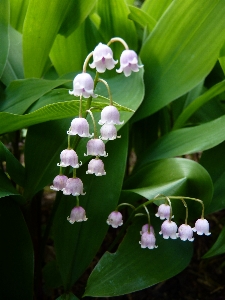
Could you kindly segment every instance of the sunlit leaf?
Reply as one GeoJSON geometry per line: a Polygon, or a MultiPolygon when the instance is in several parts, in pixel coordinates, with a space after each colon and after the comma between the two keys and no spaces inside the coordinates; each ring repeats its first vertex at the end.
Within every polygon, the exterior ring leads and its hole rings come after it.
{"type": "Polygon", "coordinates": [[[210,249],[203,257],[203,258],[207,258],[222,254],[224,254],[225,252],[225,227],[223,227],[223,229],[220,234],[218,238],[215,243],[210,249]]]}
{"type": "Polygon", "coordinates": [[[9,4],[9,0],[3,0],[1,1],[0,2],[0,39],[1,43],[0,52],[0,77],[1,77],[6,64],[9,48],[9,39],[8,35],[9,19],[10,9],[9,4]]]}

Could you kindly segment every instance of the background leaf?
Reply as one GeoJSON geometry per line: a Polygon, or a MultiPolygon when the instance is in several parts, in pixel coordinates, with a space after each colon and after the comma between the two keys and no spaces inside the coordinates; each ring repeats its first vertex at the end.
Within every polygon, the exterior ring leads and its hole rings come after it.
{"type": "Polygon", "coordinates": [[[210,249],[203,257],[203,258],[207,258],[211,257],[225,253],[225,227],[223,227],[223,229],[220,234],[218,238],[215,243],[210,249]]]}
{"type": "Polygon", "coordinates": [[[6,64],[9,48],[9,39],[8,35],[9,21],[9,15],[10,11],[9,2],[8,0],[4,0],[0,1],[0,38],[1,42],[0,55],[0,77],[1,77],[6,64]]]}

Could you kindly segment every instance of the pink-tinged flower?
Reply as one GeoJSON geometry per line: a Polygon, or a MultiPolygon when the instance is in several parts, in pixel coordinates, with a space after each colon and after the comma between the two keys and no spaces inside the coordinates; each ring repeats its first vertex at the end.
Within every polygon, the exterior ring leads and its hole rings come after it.
{"type": "Polygon", "coordinates": [[[78,96],[82,96],[85,98],[89,98],[90,96],[95,98],[96,96],[93,91],[94,89],[94,82],[91,76],[87,73],[81,73],[76,76],[73,81],[73,90],[68,92],[71,95],[78,96]]]}
{"type": "Polygon", "coordinates": [[[108,155],[105,150],[105,146],[104,142],[100,139],[92,139],[88,141],[87,146],[87,154],[84,154],[84,156],[92,155],[95,156],[102,156],[107,157],[108,155]]]}
{"type": "Polygon", "coordinates": [[[162,204],[158,207],[158,211],[155,215],[156,217],[160,217],[161,220],[168,219],[170,218],[170,212],[171,210],[170,205],[164,204],[162,204]]]}
{"type": "Polygon", "coordinates": [[[107,221],[106,221],[108,225],[110,225],[114,228],[116,228],[122,225],[123,224],[122,215],[119,211],[113,211],[108,217],[107,221]]]}
{"type": "Polygon", "coordinates": [[[120,119],[120,115],[119,112],[115,106],[111,105],[104,107],[102,111],[101,112],[101,119],[98,123],[101,125],[108,124],[113,124],[120,125],[124,123],[124,121],[120,122],[119,117],[120,119]]]}
{"type": "Polygon", "coordinates": [[[101,160],[97,158],[93,159],[89,162],[88,167],[88,171],[87,169],[86,174],[96,174],[94,175],[98,176],[106,175],[106,173],[104,169],[104,165],[102,161],[103,160],[101,160]]]}
{"type": "MultiPolygon", "coordinates": [[[[149,224],[146,224],[142,226],[142,230],[140,232],[141,235],[146,232],[148,232],[149,228],[149,224]]],[[[150,227],[150,233],[151,233],[155,234],[154,229],[151,225],[150,227]]]]}
{"type": "Polygon", "coordinates": [[[193,235],[193,231],[191,227],[192,226],[190,226],[186,224],[182,224],[178,229],[178,233],[177,236],[180,237],[181,240],[184,241],[188,240],[192,242],[194,240],[193,235]]]}
{"type": "Polygon", "coordinates": [[[85,195],[85,193],[83,191],[83,185],[82,181],[78,178],[69,178],[66,183],[65,189],[64,187],[62,190],[64,195],[68,195],[72,194],[74,196],[85,195]]]}
{"type": "Polygon", "coordinates": [[[64,188],[65,188],[67,180],[68,180],[68,177],[64,175],[58,175],[54,178],[53,183],[54,184],[50,186],[50,189],[57,191],[59,191],[63,189],[64,188]]]}
{"type": "Polygon", "coordinates": [[[56,165],[63,167],[72,166],[74,168],[79,168],[80,165],[82,165],[81,161],[79,165],[78,161],[78,157],[76,153],[73,149],[66,149],[61,152],[60,157],[61,162],[56,165]]]}
{"type": "Polygon", "coordinates": [[[130,76],[131,72],[137,72],[140,70],[138,69],[144,66],[142,65],[138,65],[138,58],[136,53],[132,50],[124,50],[121,55],[120,60],[120,68],[117,70],[115,70],[119,73],[125,72],[124,73],[124,74],[126,77],[130,76]]]}
{"type": "Polygon", "coordinates": [[[110,47],[104,44],[100,43],[95,47],[95,48],[93,52],[93,63],[88,65],[93,69],[95,68],[100,73],[104,73],[106,69],[110,70],[114,68],[115,64],[119,61],[115,61],[113,58],[113,53],[110,47]]]}
{"type": "Polygon", "coordinates": [[[117,138],[119,138],[122,136],[117,136],[117,131],[114,125],[112,124],[105,124],[101,127],[100,131],[101,135],[99,138],[101,138],[103,140],[113,140],[117,138]]]}
{"type": "Polygon", "coordinates": [[[164,239],[169,239],[167,238],[176,239],[177,237],[177,226],[175,222],[167,220],[166,220],[162,223],[161,227],[161,231],[159,232],[160,236],[162,234],[164,239]]]}
{"type": "Polygon", "coordinates": [[[91,137],[94,135],[89,133],[89,124],[85,118],[74,118],[71,123],[71,125],[69,131],[67,131],[67,134],[72,135],[79,135],[81,137],[91,137]]]}
{"type": "Polygon", "coordinates": [[[199,235],[203,235],[203,234],[207,235],[207,236],[211,234],[209,231],[209,223],[206,219],[202,218],[200,219],[198,219],[195,223],[195,227],[191,229],[195,232],[197,231],[198,236],[199,235]]]}
{"type": "Polygon", "coordinates": [[[75,222],[80,222],[85,221],[87,220],[86,215],[86,213],[84,209],[80,206],[77,206],[73,208],[71,212],[70,217],[67,217],[67,219],[72,225],[75,222]]]}
{"type": "Polygon", "coordinates": [[[144,232],[141,237],[141,241],[139,241],[139,244],[141,244],[141,248],[145,248],[152,249],[159,247],[155,245],[156,241],[155,235],[154,234],[150,232],[151,233],[147,232],[144,232]]]}

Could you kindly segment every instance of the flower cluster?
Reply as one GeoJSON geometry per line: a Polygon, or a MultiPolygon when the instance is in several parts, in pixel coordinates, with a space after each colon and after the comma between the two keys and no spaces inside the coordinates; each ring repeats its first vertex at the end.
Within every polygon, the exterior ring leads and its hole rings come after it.
{"type": "MultiPolygon", "coordinates": [[[[91,75],[86,72],[89,59],[93,56],[93,62],[89,64],[90,68],[95,69],[99,73],[103,73],[107,70],[112,70],[119,61],[113,60],[113,54],[112,49],[108,46],[113,42],[121,42],[125,48],[121,55],[120,62],[120,68],[116,71],[120,73],[124,72],[125,77],[131,75],[131,72],[138,72],[143,65],[138,65],[138,59],[137,55],[134,51],[129,49],[125,41],[120,38],[113,38],[107,45],[100,43],[95,47],[94,51],[89,54],[84,63],[83,72],[74,77],[73,84],[73,88],[68,94],[80,97],[80,101],[79,116],[74,118],[71,123],[69,130],[67,131],[68,137],[68,147],[61,152],[60,157],[60,163],[56,164],[60,167],[60,174],[54,178],[53,185],[49,187],[56,191],[62,191],[64,195],[72,195],[77,197],[77,204],[72,210],[70,215],[67,219],[71,224],[87,220],[85,210],[79,204],[79,200],[78,196],[85,195],[83,188],[83,183],[81,179],[76,176],[76,169],[82,165],[82,162],[79,162],[77,153],[70,145],[70,136],[78,136],[82,138],[90,138],[86,145],[87,151],[83,156],[94,156],[88,164],[88,168],[85,174],[93,174],[97,176],[101,176],[106,175],[103,162],[100,158],[101,156],[106,157],[108,156],[105,149],[105,145],[104,141],[113,140],[120,137],[117,133],[116,125],[121,125],[124,123],[120,121],[120,115],[118,110],[113,104],[109,87],[106,81],[98,78],[94,81],[91,75]],[[101,117],[98,122],[101,127],[99,136],[98,137],[94,117],[90,109],[92,99],[97,97],[94,90],[98,82],[103,82],[109,93],[110,104],[101,110],[101,117]],[[89,103],[89,107],[85,114],[90,113],[94,127],[94,133],[90,133],[88,120],[82,117],[82,98],[90,98],[89,103]],[[73,177],[69,178],[63,174],[62,168],[73,167],[73,177]]],[[[108,224],[117,227],[122,225],[122,215],[120,220],[120,212],[115,212],[108,220],[108,224]]]]}

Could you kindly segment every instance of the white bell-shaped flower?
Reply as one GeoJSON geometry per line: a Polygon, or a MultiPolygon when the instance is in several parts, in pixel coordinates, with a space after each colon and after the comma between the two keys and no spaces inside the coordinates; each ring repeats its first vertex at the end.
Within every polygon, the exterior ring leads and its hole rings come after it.
{"type": "Polygon", "coordinates": [[[101,159],[96,158],[94,159],[93,159],[89,162],[88,167],[88,171],[87,169],[86,174],[95,174],[97,176],[101,176],[106,175],[106,173],[104,169],[104,164],[101,159]]]}
{"type": "Polygon", "coordinates": [[[156,217],[160,217],[161,220],[168,219],[170,218],[170,213],[171,209],[170,205],[166,204],[162,204],[158,207],[158,211],[155,215],[156,217]]]}
{"type": "Polygon", "coordinates": [[[68,177],[64,175],[58,175],[54,178],[53,183],[54,184],[50,186],[50,189],[57,191],[59,191],[63,189],[64,188],[65,188],[67,180],[68,180],[68,177]]]}
{"type": "Polygon", "coordinates": [[[178,232],[177,236],[180,237],[181,240],[184,241],[188,240],[192,242],[193,241],[194,241],[193,235],[193,231],[191,227],[192,226],[190,226],[186,224],[182,224],[178,229],[178,232]]]}
{"type": "Polygon", "coordinates": [[[144,66],[142,65],[138,65],[138,57],[135,51],[131,50],[124,50],[121,55],[120,60],[120,68],[117,70],[115,70],[119,73],[125,72],[124,73],[124,74],[126,77],[130,76],[131,72],[137,72],[140,70],[138,69],[144,66]]]}
{"type": "Polygon", "coordinates": [[[101,127],[100,131],[101,135],[99,138],[103,140],[113,140],[117,138],[119,138],[122,136],[117,136],[117,131],[116,127],[112,124],[105,124],[101,127]]]}
{"type": "Polygon", "coordinates": [[[141,237],[141,241],[139,241],[139,244],[141,244],[141,248],[145,248],[152,249],[159,247],[155,245],[156,241],[155,235],[154,234],[150,232],[150,234],[147,230],[147,232],[144,232],[141,237]]]}
{"type": "Polygon", "coordinates": [[[68,92],[71,95],[78,96],[82,96],[85,98],[89,98],[90,96],[95,98],[96,96],[93,91],[94,89],[94,82],[90,74],[86,73],[80,73],[74,78],[73,83],[73,90],[68,92]]]}
{"type": "Polygon", "coordinates": [[[89,133],[89,124],[85,118],[74,118],[71,123],[71,125],[69,131],[67,131],[67,134],[72,135],[79,135],[81,137],[91,137],[94,135],[89,133]]]}
{"type": "Polygon", "coordinates": [[[82,165],[81,161],[79,165],[78,161],[78,157],[76,153],[73,149],[66,149],[61,152],[60,157],[61,162],[56,165],[63,167],[72,166],[74,168],[79,168],[80,165],[82,165]]]}
{"type": "Polygon", "coordinates": [[[206,219],[202,218],[200,219],[198,219],[195,223],[195,227],[191,229],[195,232],[197,232],[198,235],[204,235],[202,234],[208,235],[212,234],[209,231],[209,223],[206,219]]]}
{"type": "MultiPolygon", "coordinates": [[[[146,224],[142,226],[142,230],[140,232],[141,235],[146,232],[148,232],[149,228],[149,224],[146,224]]],[[[150,226],[150,233],[151,233],[155,234],[153,226],[150,226]]]]}
{"type": "Polygon", "coordinates": [[[166,220],[162,223],[161,228],[161,232],[160,230],[159,234],[164,236],[162,237],[165,239],[171,238],[172,239],[176,239],[177,237],[177,226],[175,222],[167,220],[166,220]]]}
{"type": "Polygon", "coordinates": [[[74,196],[85,195],[85,193],[83,191],[83,182],[78,178],[69,178],[66,183],[65,189],[64,187],[62,190],[64,195],[70,195],[72,194],[74,196]]]}
{"type": "Polygon", "coordinates": [[[102,156],[107,157],[108,155],[105,150],[105,146],[104,142],[100,139],[92,139],[87,142],[87,154],[84,154],[84,156],[92,155],[95,156],[102,156]]]}
{"type": "Polygon", "coordinates": [[[119,211],[113,211],[108,217],[107,221],[106,221],[108,225],[110,225],[114,228],[116,228],[122,225],[123,224],[122,215],[119,211]]]}
{"type": "Polygon", "coordinates": [[[101,119],[98,123],[101,125],[108,124],[113,124],[120,125],[124,123],[124,121],[120,122],[120,115],[118,110],[115,106],[111,105],[104,107],[102,111],[101,112],[101,119]]]}
{"type": "Polygon", "coordinates": [[[106,69],[110,70],[114,68],[115,64],[119,61],[115,61],[113,58],[113,53],[110,47],[104,44],[100,43],[95,47],[95,48],[93,52],[93,63],[89,64],[90,67],[94,69],[95,68],[100,73],[104,73],[106,69]]]}
{"type": "Polygon", "coordinates": [[[67,217],[67,219],[72,225],[75,222],[80,222],[85,221],[87,220],[86,215],[86,213],[84,209],[80,206],[77,206],[73,208],[71,212],[70,217],[67,217]]]}

